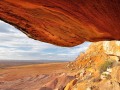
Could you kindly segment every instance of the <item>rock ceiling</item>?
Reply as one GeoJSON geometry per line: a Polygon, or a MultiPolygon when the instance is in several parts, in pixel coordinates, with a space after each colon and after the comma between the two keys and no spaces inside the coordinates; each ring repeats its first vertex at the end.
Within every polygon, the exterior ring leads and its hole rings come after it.
{"type": "Polygon", "coordinates": [[[40,41],[51,43],[56,45],[69,47],[72,46],[78,45],[86,41],[90,41],[111,40],[120,40],[120,0],[0,0],[0,19],[14,26],[20,30],[24,33],[29,37],[40,41]]]}

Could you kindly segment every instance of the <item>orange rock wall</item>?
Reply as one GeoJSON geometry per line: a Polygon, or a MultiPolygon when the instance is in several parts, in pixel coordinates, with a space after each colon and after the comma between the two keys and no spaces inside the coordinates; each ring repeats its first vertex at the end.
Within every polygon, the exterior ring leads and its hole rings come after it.
{"type": "Polygon", "coordinates": [[[68,83],[66,87],[65,86],[65,90],[120,90],[120,57],[120,41],[104,41],[100,42],[92,43],[86,52],[79,55],[77,59],[73,62],[73,65],[71,65],[72,70],[76,70],[77,71],[76,75],[76,79],[75,79],[68,83]],[[109,73],[109,75],[105,74],[106,77],[107,75],[107,78],[105,79],[102,78],[104,75],[104,73],[109,73]],[[111,62],[112,64],[113,65],[109,66],[110,65],[109,63],[108,67],[106,61],[107,62],[111,62]],[[106,65],[107,67],[106,69],[105,70],[106,65]],[[74,83],[72,82],[75,81],[74,83]]]}

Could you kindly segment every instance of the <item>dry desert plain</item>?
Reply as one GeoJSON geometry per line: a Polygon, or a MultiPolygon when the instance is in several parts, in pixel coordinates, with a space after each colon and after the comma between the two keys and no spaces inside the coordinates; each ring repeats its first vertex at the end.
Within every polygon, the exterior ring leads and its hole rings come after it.
{"type": "Polygon", "coordinates": [[[67,83],[71,81],[71,80],[75,78],[74,75],[74,73],[68,68],[67,67],[68,62],[67,64],[67,62],[63,62],[61,63],[50,63],[44,64],[46,63],[40,64],[24,65],[17,66],[13,66],[2,68],[0,70],[0,90],[63,90],[67,83]]]}

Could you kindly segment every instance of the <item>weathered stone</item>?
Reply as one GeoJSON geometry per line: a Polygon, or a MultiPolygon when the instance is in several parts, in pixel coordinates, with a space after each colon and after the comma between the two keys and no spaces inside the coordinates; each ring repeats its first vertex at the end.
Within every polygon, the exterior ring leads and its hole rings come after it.
{"type": "Polygon", "coordinates": [[[120,66],[115,66],[117,67],[114,67],[112,71],[114,72],[112,74],[111,72],[112,79],[115,81],[120,83],[120,66]]]}
{"type": "Polygon", "coordinates": [[[109,42],[111,41],[106,41],[104,42],[103,43],[103,47],[105,51],[105,53],[110,55],[113,56],[120,56],[120,43],[119,45],[120,41],[115,41],[109,42]]]}
{"type": "Polygon", "coordinates": [[[68,86],[73,89],[70,90],[74,90],[76,87],[76,90],[84,90],[88,89],[89,90],[91,86],[92,88],[92,90],[120,90],[120,69],[119,62],[120,44],[119,46],[120,41],[104,41],[100,42],[92,43],[88,49],[84,54],[78,56],[78,57],[74,62],[73,64],[75,64],[74,66],[78,67],[80,66],[77,77],[79,82],[76,83],[77,87],[72,86],[74,85],[68,86]],[[80,73],[80,69],[82,72],[83,68],[85,72],[84,73],[86,74],[81,73],[81,76],[80,73]]]}
{"type": "MultiPolygon", "coordinates": [[[[84,42],[85,41],[91,41],[110,40],[120,40],[120,30],[119,32],[120,26],[120,1],[118,0],[93,0],[95,1],[89,0],[75,0],[77,1],[71,0],[0,0],[0,19],[11,24],[16,27],[23,32],[28,36],[31,38],[61,46],[73,46],[78,45],[84,42]]],[[[117,51],[116,54],[118,54],[117,51]]]]}

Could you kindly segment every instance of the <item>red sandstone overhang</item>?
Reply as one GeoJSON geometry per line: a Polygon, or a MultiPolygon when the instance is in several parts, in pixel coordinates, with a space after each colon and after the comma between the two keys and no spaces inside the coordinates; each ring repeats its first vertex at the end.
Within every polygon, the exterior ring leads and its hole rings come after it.
{"type": "Polygon", "coordinates": [[[12,25],[18,28],[23,32],[29,37],[38,40],[45,42],[46,42],[61,46],[73,46],[78,45],[84,42],[85,41],[89,41],[110,40],[120,40],[120,0],[0,0],[0,19],[11,24],[12,25]]]}

